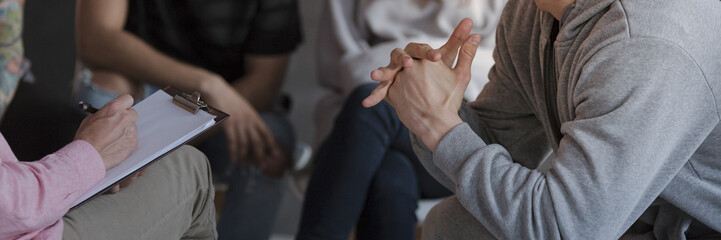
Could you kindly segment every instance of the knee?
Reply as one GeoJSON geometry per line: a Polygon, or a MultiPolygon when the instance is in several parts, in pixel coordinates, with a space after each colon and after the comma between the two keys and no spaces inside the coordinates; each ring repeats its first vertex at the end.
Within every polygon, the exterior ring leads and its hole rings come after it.
{"type": "Polygon", "coordinates": [[[408,159],[402,153],[392,150],[387,152],[385,157],[376,172],[370,187],[370,191],[379,198],[400,200],[415,209],[419,196],[418,187],[414,170],[408,159]]]}
{"type": "Polygon", "coordinates": [[[350,100],[356,100],[360,105],[360,102],[368,96],[370,95],[377,85],[376,83],[367,83],[359,86],[354,89],[351,93],[348,98],[350,100]]]}
{"type": "Polygon", "coordinates": [[[430,210],[422,226],[422,239],[496,239],[480,223],[477,219],[470,214],[460,203],[456,197],[452,196],[439,203],[430,210]]]}
{"type": "MultiPolygon", "coordinates": [[[[365,84],[359,86],[355,88],[347,98],[345,102],[344,106],[340,114],[342,115],[345,114],[356,115],[367,114],[371,112],[378,107],[366,108],[362,106],[362,101],[367,97],[368,97],[377,84],[369,83],[365,84]]],[[[383,104],[383,102],[380,103],[383,104]]]]}
{"type": "Polygon", "coordinates": [[[449,207],[448,198],[440,203],[431,208],[426,217],[423,223],[423,233],[424,239],[437,239],[433,235],[438,235],[443,236],[445,232],[453,231],[454,226],[449,226],[449,216],[448,211],[449,207]]]}
{"type": "Polygon", "coordinates": [[[212,188],[212,179],[209,161],[203,153],[194,147],[187,145],[183,145],[166,158],[165,163],[171,165],[168,167],[172,168],[175,173],[180,175],[179,177],[183,179],[193,180],[197,181],[198,186],[202,188],[212,188]]]}
{"type": "Polygon", "coordinates": [[[188,145],[182,145],[176,152],[176,153],[183,156],[188,159],[187,163],[190,164],[193,169],[199,169],[197,170],[207,171],[209,168],[209,163],[207,158],[204,153],[192,146],[188,145]]]}
{"type": "Polygon", "coordinates": [[[392,124],[396,122],[400,123],[395,116],[395,111],[389,103],[382,101],[374,107],[367,108],[362,105],[362,101],[367,97],[368,97],[375,87],[377,85],[373,83],[368,83],[355,88],[353,92],[348,97],[343,107],[336,120],[336,125],[339,125],[338,121],[344,122],[345,121],[353,121],[357,120],[368,123],[375,123],[381,121],[387,124],[400,125],[398,124],[392,124]]]}

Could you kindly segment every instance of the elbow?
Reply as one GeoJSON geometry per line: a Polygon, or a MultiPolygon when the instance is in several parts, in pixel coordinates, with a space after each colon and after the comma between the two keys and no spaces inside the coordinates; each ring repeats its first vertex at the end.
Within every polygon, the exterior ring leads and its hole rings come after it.
{"type": "Polygon", "coordinates": [[[82,37],[79,35],[77,40],[76,49],[77,57],[80,61],[89,66],[97,65],[100,60],[98,58],[98,47],[94,44],[92,39],[87,39],[90,37],[82,37]]]}
{"type": "MultiPolygon", "coordinates": [[[[85,31],[77,34],[76,47],[77,58],[83,63],[91,67],[104,65],[104,61],[107,59],[107,55],[108,43],[110,42],[104,39],[109,39],[103,35],[107,35],[99,32],[99,31],[85,31]]],[[[79,28],[78,31],[82,31],[79,28]]]]}

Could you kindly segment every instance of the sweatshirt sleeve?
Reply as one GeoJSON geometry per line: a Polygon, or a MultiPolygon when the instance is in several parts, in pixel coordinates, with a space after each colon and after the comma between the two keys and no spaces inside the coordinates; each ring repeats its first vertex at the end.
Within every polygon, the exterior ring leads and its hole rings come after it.
{"type": "Polygon", "coordinates": [[[101,157],[94,147],[85,141],[77,140],[38,161],[32,162],[4,161],[0,162],[0,204],[0,220],[4,228],[13,230],[19,233],[40,229],[48,226],[58,221],[69,209],[71,204],[84,192],[104,177],[105,169],[101,157]]]}
{"type": "Polygon", "coordinates": [[[454,182],[459,202],[495,236],[502,239],[617,239],[647,208],[684,165],[718,123],[719,117],[711,91],[703,75],[692,58],[676,45],[656,39],[630,39],[607,47],[595,54],[585,66],[572,95],[576,118],[561,125],[562,136],[557,153],[550,159],[551,169],[545,174],[514,162],[513,154],[503,144],[490,144],[472,131],[468,124],[457,125],[440,141],[432,161],[454,182]]]}
{"type": "MultiPolygon", "coordinates": [[[[504,38],[497,38],[497,46],[494,50],[493,56],[496,63],[491,68],[488,77],[489,81],[485,86],[474,102],[462,104],[458,114],[467,124],[468,133],[475,135],[474,141],[480,139],[483,143],[503,145],[516,162],[528,168],[536,168],[541,161],[550,153],[551,149],[544,132],[543,128],[532,107],[524,96],[523,92],[525,88],[532,89],[532,86],[524,86],[507,74],[519,71],[523,71],[527,69],[516,69],[511,59],[502,57],[498,50],[510,44],[503,41],[504,38]]],[[[428,172],[437,180],[449,189],[455,190],[455,182],[439,169],[433,161],[433,154],[423,143],[419,137],[411,133],[411,139],[416,155],[428,172]]],[[[498,36],[504,35],[504,28],[498,27],[498,36]]]]}

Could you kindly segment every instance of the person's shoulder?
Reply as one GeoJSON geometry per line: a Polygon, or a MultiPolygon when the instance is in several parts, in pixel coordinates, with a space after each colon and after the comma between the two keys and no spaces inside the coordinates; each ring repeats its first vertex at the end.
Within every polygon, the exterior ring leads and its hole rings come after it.
{"type": "Polygon", "coordinates": [[[715,0],[703,0],[695,1],[673,0],[647,1],[639,0],[620,0],[617,11],[621,11],[628,27],[628,34],[632,37],[652,37],[664,39],[675,42],[684,41],[689,37],[703,36],[703,32],[712,32],[718,36],[718,31],[706,31],[709,29],[718,29],[721,22],[721,1],[715,0]]]}
{"type": "Polygon", "coordinates": [[[618,47],[629,44],[638,45],[636,44],[648,45],[649,49],[668,48],[672,47],[678,48],[695,59],[709,59],[711,54],[717,55],[721,53],[707,53],[708,49],[718,45],[715,41],[721,38],[721,31],[709,31],[709,29],[721,29],[721,1],[704,0],[700,1],[663,0],[657,1],[631,0],[613,1],[604,11],[597,12],[595,21],[592,25],[587,36],[583,38],[584,43],[580,47],[580,52],[590,56],[605,48],[612,46],[618,47]]]}
{"type": "MultiPolygon", "coordinates": [[[[673,0],[646,1],[642,0],[620,0],[616,6],[610,8],[603,18],[608,21],[597,25],[618,25],[616,34],[625,37],[618,37],[613,45],[643,47],[649,50],[643,55],[652,55],[671,59],[675,55],[681,59],[693,62],[695,69],[702,72],[707,81],[720,81],[715,79],[721,79],[721,71],[716,69],[721,62],[721,46],[717,43],[721,36],[721,20],[721,0],[701,0],[695,1],[673,0]]],[[[719,83],[717,88],[721,89],[721,83],[719,83]]],[[[613,33],[601,33],[611,35],[615,33],[613,33]]]]}
{"type": "MultiPolygon", "coordinates": [[[[673,71],[689,73],[694,72],[700,72],[697,76],[704,81],[707,87],[714,93],[721,92],[721,68],[721,45],[717,44],[721,36],[721,10],[721,0],[663,0],[653,1],[631,0],[619,0],[622,6],[627,19],[629,38],[637,40],[645,45],[655,44],[654,52],[645,53],[670,61],[676,56],[673,71]],[[684,68],[680,64],[684,61],[690,62],[688,66],[684,68]]],[[[687,82],[692,78],[688,76],[677,80],[687,82]]],[[[716,99],[717,105],[721,107],[721,98],[716,99]]]]}

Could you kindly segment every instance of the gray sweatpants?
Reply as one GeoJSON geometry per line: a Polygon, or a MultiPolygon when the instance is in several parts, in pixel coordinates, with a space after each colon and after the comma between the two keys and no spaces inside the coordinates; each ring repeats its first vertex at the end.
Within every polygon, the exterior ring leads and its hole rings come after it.
{"type": "Polygon", "coordinates": [[[67,214],[63,217],[64,225],[63,239],[217,239],[214,206],[214,192],[209,165],[206,156],[193,147],[183,146],[164,158],[149,166],[146,173],[129,186],[114,194],[106,194],[99,196],[67,214]]]}

